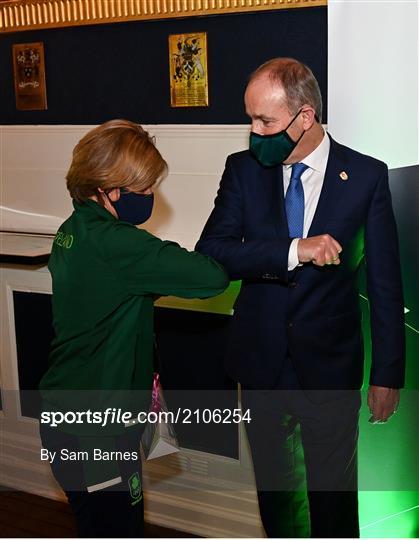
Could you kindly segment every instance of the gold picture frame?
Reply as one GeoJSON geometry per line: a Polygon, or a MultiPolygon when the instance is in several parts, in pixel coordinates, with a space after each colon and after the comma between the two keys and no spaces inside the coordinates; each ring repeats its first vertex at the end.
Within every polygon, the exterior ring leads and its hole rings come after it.
{"type": "Polygon", "coordinates": [[[172,107],[206,107],[209,105],[208,88],[207,47],[207,32],[193,32],[195,33],[171,34],[168,39],[169,49],[170,101],[172,107]]]}
{"type": "Polygon", "coordinates": [[[47,110],[47,105],[45,75],[44,46],[42,42],[37,42],[33,43],[24,43],[12,45],[16,107],[19,110],[47,110]]]}

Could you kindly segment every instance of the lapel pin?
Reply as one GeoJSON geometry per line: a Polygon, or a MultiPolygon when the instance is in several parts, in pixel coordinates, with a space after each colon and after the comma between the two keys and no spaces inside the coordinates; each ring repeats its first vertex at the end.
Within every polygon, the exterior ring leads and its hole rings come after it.
{"type": "Polygon", "coordinates": [[[341,179],[345,181],[348,180],[348,176],[346,172],[344,171],[342,171],[339,175],[341,179]]]}

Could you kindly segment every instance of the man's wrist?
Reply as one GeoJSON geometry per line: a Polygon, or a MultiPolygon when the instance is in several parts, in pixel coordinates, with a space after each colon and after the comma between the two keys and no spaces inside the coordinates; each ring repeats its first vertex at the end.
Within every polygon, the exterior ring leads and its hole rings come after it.
{"type": "Polygon", "coordinates": [[[298,256],[298,243],[300,239],[298,238],[294,238],[291,243],[290,246],[288,256],[288,271],[292,271],[293,270],[300,264],[298,256]]]}

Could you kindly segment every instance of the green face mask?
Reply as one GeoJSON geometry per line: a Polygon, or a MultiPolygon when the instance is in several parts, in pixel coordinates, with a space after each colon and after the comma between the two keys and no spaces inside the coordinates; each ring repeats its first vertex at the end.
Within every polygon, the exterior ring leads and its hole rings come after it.
{"type": "Polygon", "coordinates": [[[295,148],[305,132],[303,132],[297,141],[293,141],[288,134],[287,130],[295,120],[301,112],[301,108],[285,129],[277,133],[269,135],[262,135],[252,132],[250,134],[250,141],[249,148],[251,152],[262,166],[271,167],[283,163],[295,148]]]}

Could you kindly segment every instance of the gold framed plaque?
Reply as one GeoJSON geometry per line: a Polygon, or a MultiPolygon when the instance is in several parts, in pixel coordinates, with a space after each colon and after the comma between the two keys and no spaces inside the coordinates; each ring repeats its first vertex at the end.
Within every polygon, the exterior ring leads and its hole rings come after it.
{"type": "Polygon", "coordinates": [[[44,47],[41,41],[36,43],[14,44],[12,48],[14,72],[16,107],[19,110],[46,110],[47,106],[45,76],[44,47]]]}
{"type": "Polygon", "coordinates": [[[205,107],[209,105],[208,96],[207,46],[207,35],[204,31],[200,33],[180,34],[169,35],[169,54],[170,76],[170,94],[172,107],[205,107]]]}

